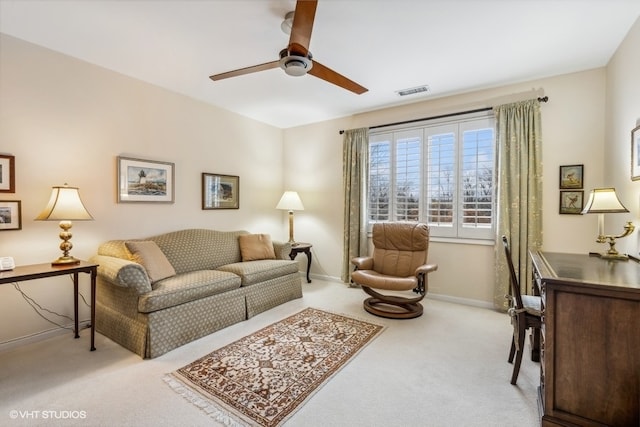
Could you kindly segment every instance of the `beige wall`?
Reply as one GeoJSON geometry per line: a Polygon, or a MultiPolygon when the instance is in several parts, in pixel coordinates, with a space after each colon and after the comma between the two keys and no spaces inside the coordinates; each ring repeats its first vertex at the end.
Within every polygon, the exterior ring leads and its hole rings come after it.
{"type": "MultiPolygon", "coordinates": [[[[312,273],[338,278],[341,270],[342,242],[342,138],[338,130],[383,124],[485,107],[545,95],[549,96],[549,102],[542,105],[544,178],[544,247],[550,250],[581,252],[591,245],[592,235],[591,217],[558,214],[559,194],[558,190],[559,166],[565,164],[585,164],[586,186],[596,185],[601,179],[605,107],[605,69],[597,69],[588,71],[427,101],[361,114],[353,117],[285,130],[285,166],[297,173],[286,175],[287,184],[299,192],[305,204],[305,211],[297,216],[297,238],[314,243],[314,252],[321,263],[312,265],[312,273]],[[307,208],[309,198],[312,204],[307,208]]],[[[439,270],[430,276],[430,293],[448,299],[490,307],[493,296],[493,279],[494,247],[475,244],[457,244],[434,241],[430,250],[430,260],[439,264],[439,270]]]]}
{"type": "MultiPolygon", "coordinates": [[[[279,240],[287,238],[285,223],[286,213],[274,209],[283,189],[283,131],[197,101],[13,38],[2,36],[0,40],[0,153],[15,155],[16,165],[16,194],[0,194],[0,200],[22,200],[22,231],[0,231],[0,256],[13,256],[17,264],[48,262],[59,256],[58,223],[33,221],[47,203],[53,185],[67,184],[79,187],[84,202],[96,221],[74,223],[72,254],[85,259],[94,254],[100,242],[114,238],[142,237],[180,228],[203,227],[225,230],[243,229],[269,233],[279,240]],[[175,162],[175,204],[116,204],[116,159],[118,155],[175,162]],[[240,210],[201,210],[201,172],[240,175],[240,210]]],[[[0,290],[0,343],[39,332],[54,327],[38,317],[11,285],[1,285],[0,290]]],[[[72,316],[72,288],[68,279],[44,280],[21,283],[22,289],[50,310],[72,316]]],[[[88,319],[88,309],[82,306],[81,319],[88,319]]]]}
{"type": "MultiPolygon", "coordinates": [[[[632,213],[606,219],[611,234],[621,230],[624,221],[637,219],[640,211],[639,182],[631,182],[628,177],[630,141],[629,132],[640,118],[640,57],[636,54],[640,47],[640,21],[636,23],[608,67],[532,81],[497,88],[394,107],[312,125],[288,129],[284,133],[285,149],[286,185],[300,192],[307,209],[297,216],[297,238],[314,243],[314,253],[319,262],[312,265],[312,273],[338,279],[340,275],[342,251],[342,138],[338,130],[377,125],[496,105],[546,94],[550,99],[548,103],[542,104],[544,191],[543,209],[544,249],[552,251],[575,252],[603,251],[603,246],[594,242],[597,225],[597,216],[562,215],[558,214],[559,194],[559,166],[570,164],[583,164],[585,169],[585,199],[591,188],[607,185],[617,186],[622,197],[632,213]]],[[[489,306],[492,302],[494,247],[488,246],[434,242],[429,257],[441,267],[430,278],[430,292],[449,299],[489,306]]],[[[620,241],[619,246],[629,253],[638,252],[640,233],[636,232],[632,237],[620,241]]]]}
{"type": "MultiPolygon", "coordinates": [[[[405,105],[296,128],[280,130],[94,66],[6,36],[0,37],[0,152],[16,156],[17,193],[0,195],[0,200],[23,200],[23,231],[0,231],[0,256],[13,256],[18,264],[45,262],[58,256],[57,223],[32,221],[48,199],[51,186],[66,183],[81,187],[81,195],[96,221],[74,224],[74,255],[88,259],[102,241],[113,238],[141,237],[184,227],[207,227],[219,229],[242,229],[271,233],[277,240],[287,238],[286,214],[273,209],[284,189],[298,190],[306,209],[295,214],[295,240],[314,243],[312,275],[337,280],[341,272],[343,216],[342,191],[342,138],[338,130],[375,125],[494,105],[545,94],[551,99],[542,105],[544,166],[544,245],[547,250],[578,252],[603,249],[593,241],[596,225],[595,216],[558,215],[558,166],[565,164],[585,164],[585,188],[615,184],[631,211],[628,218],[637,220],[640,202],[638,184],[628,179],[630,131],[640,117],[640,58],[640,23],[636,23],[608,67],[405,105]],[[176,162],[176,203],[170,205],[116,204],[116,159],[118,155],[176,162]],[[223,173],[241,176],[240,210],[201,211],[201,172],[223,173]]],[[[430,293],[454,300],[489,306],[492,299],[494,248],[489,246],[433,242],[430,259],[441,266],[431,278],[430,293]]],[[[0,287],[0,345],[54,328],[33,312],[10,284],[0,287]]],[[[70,281],[64,279],[22,283],[22,288],[47,308],[70,316],[72,312],[70,281]]],[[[638,252],[638,232],[618,245],[629,252],[638,252]]],[[[607,226],[618,229],[626,218],[608,218],[607,226]]],[[[88,318],[88,308],[81,308],[81,318],[88,318]]]]}
{"type": "Polygon", "coordinates": [[[604,176],[600,185],[615,187],[623,204],[630,210],[630,214],[614,214],[606,215],[605,224],[605,233],[610,234],[617,234],[621,232],[625,221],[633,221],[637,228],[634,234],[619,241],[616,246],[618,250],[637,256],[640,246],[640,181],[630,181],[631,130],[640,124],[640,54],[640,19],[638,19],[611,60],[607,68],[607,101],[606,134],[604,154],[604,176]]]}

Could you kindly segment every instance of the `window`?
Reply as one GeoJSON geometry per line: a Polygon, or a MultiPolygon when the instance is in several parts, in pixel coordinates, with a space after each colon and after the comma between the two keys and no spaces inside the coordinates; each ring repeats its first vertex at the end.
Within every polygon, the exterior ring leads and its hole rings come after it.
{"type": "Polygon", "coordinates": [[[459,238],[492,239],[495,222],[495,151],[494,118],[485,114],[481,116],[458,116],[454,119],[426,122],[408,127],[370,133],[369,149],[368,218],[370,223],[384,221],[420,221],[429,224],[432,236],[459,238]]]}

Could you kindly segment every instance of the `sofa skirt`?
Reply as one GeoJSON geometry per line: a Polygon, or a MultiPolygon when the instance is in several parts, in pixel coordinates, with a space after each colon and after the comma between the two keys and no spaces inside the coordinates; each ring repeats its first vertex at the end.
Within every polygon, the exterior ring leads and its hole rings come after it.
{"type": "Polygon", "coordinates": [[[134,318],[128,316],[98,302],[96,306],[96,331],[145,358],[154,358],[185,344],[244,320],[291,300],[302,297],[301,277],[298,272],[257,284],[214,295],[149,313],[137,313],[134,318]]]}

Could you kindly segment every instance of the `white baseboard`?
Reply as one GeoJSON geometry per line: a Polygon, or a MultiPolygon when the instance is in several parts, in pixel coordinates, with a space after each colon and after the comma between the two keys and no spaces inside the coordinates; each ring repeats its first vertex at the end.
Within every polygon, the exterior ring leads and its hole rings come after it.
{"type": "Polygon", "coordinates": [[[483,308],[492,309],[494,308],[493,304],[490,302],[479,300],[463,298],[440,294],[428,293],[427,298],[460,304],[465,305],[483,308]]]}
{"type": "MultiPolygon", "coordinates": [[[[59,328],[55,328],[36,333],[26,336],[17,338],[4,342],[0,343],[0,352],[6,351],[29,344],[41,341],[65,334],[73,334],[74,324],[64,325],[71,329],[59,328]]],[[[79,321],[79,330],[81,330],[90,327],[90,320],[79,321]]]]}
{"type": "MultiPolygon", "coordinates": [[[[494,307],[491,302],[479,300],[457,297],[441,294],[428,293],[426,297],[431,299],[438,300],[455,303],[463,305],[478,307],[482,308],[493,309],[494,307]]],[[[322,275],[312,274],[311,273],[310,277],[313,281],[314,278],[320,280],[339,283],[347,286],[349,285],[345,283],[338,277],[322,275]]]]}
{"type": "MultiPolygon", "coordinates": [[[[343,283],[341,279],[339,277],[335,277],[331,276],[314,274],[310,274],[310,279],[315,279],[332,282],[343,283]]],[[[306,273],[301,272],[301,274],[304,278],[306,284],[306,273]]]]}

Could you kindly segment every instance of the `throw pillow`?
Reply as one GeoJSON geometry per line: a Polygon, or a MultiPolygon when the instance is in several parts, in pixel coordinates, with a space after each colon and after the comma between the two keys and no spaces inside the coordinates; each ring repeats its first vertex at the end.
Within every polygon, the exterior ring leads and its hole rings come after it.
{"type": "Polygon", "coordinates": [[[245,234],[239,236],[239,243],[242,259],[242,261],[246,261],[270,259],[276,259],[274,248],[270,236],[267,234],[245,234]]]}
{"type": "Polygon", "coordinates": [[[151,282],[154,283],[165,278],[173,276],[176,274],[174,267],[169,262],[164,254],[154,241],[126,241],[125,245],[132,255],[132,260],[142,265],[146,270],[151,282]]]}

